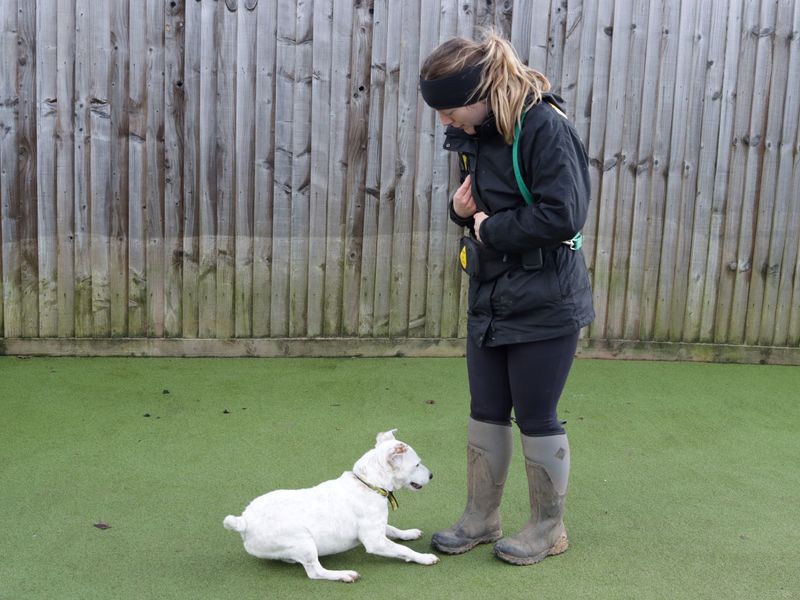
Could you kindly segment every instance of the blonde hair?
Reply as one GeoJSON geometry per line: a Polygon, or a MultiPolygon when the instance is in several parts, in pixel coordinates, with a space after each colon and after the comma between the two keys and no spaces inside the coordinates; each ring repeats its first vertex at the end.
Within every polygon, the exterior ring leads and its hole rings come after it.
{"type": "Polygon", "coordinates": [[[524,111],[540,101],[543,93],[550,89],[550,82],[543,74],[527,66],[522,62],[511,44],[493,30],[483,30],[482,40],[478,41],[455,37],[441,44],[426,58],[421,69],[421,77],[427,80],[444,78],[471,66],[482,64],[481,83],[476,91],[476,97],[487,99],[494,115],[498,129],[508,145],[513,142],[514,129],[524,111]]]}

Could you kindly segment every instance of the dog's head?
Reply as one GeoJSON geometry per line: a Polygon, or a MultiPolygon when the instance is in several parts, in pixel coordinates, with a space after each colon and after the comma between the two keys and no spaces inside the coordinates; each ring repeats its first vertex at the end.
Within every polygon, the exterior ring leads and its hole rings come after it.
{"type": "Polygon", "coordinates": [[[354,466],[354,472],[367,482],[391,491],[403,487],[414,490],[418,490],[432,479],[432,473],[421,461],[416,452],[407,444],[396,439],[394,435],[397,429],[377,434],[375,447],[359,459],[354,466]]]}

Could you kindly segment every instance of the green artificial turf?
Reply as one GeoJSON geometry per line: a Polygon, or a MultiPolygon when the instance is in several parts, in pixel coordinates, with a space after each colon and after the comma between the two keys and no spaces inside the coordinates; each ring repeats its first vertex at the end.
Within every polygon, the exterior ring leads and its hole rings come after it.
{"type": "MultiPolygon", "coordinates": [[[[399,491],[400,509],[389,516],[394,526],[423,528],[424,538],[406,544],[426,552],[432,531],[450,525],[461,512],[465,495],[466,372],[463,359],[93,359],[0,357],[0,599],[147,599],[380,598],[695,599],[800,599],[800,370],[790,367],[577,360],[561,404],[574,456],[566,522],[572,545],[568,553],[531,567],[513,567],[495,560],[488,545],[428,567],[365,554],[362,547],[321,560],[327,568],[358,570],[363,578],[355,584],[308,580],[301,566],[255,559],[244,552],[239,536],[222,528],[224,515],[240,512],[253,497],[275,488],[307,487],[338,476],[373,444],[376,432],[397,426],[399,438],[413,445],[436,476],[421,492],[399,491]]],[[[527,520],[527,491],[518,444],[503,503],[504,529],[512,533],[527,520]]]]}

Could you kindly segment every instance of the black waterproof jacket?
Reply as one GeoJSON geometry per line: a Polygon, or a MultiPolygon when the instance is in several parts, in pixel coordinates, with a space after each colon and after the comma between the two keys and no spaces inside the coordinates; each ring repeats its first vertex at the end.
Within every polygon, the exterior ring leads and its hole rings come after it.
{"type": "MultiPolygon", "coordinates": [[[[463,180],[467,172],[472,175],[472,194],[479,209],[491,216],[482,223],[480,230],[481,239],[486,246],[509,256],[517,256],[536,248],[542,248],[543,265],[540,270],[527,270],[520,266],[514,267],[493,281],[485,282],[470,278],[468,308],[468,335],[478,346],[494,346],[550,339],[574,333],[591,322],[594,316],[590,283],[582,250],[571,249],[560,242],[571,239],[585,225],[590,197],[590,181],[585,149],[572,124],[549,103],[555,103],[563,111],[563,100],[555,95],[545,94],[542,100],[527,112],[519,139],[519,158],[522,174],[533,196],[533,205],[527,205],[519,189],[514,175],[511,145],[506,144],[491,115],[472,136],[455,127],[447,128],[444,149],[459,152],[463,180]]],[[[462,219],[453,211],[451,200],[450,216],[453,221],[472,230],[474,218],[462,219]]]]}

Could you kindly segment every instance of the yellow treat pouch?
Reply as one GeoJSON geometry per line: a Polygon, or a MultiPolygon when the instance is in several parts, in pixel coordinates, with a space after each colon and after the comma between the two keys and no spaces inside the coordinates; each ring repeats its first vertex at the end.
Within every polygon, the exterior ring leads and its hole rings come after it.
{"type": "Polygon", "coordinates": [[[490,281],[496,278],[520,262],[509,260],[508,256],[490,249],[471,237],[465,236],[460,239],[459,260],[461,268],[471,277],[483,281],[490,281]]]}

